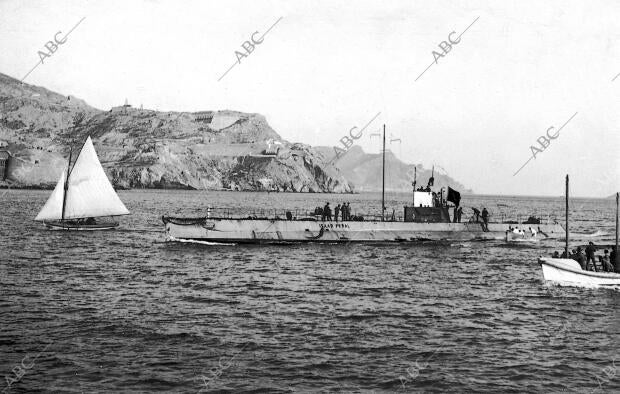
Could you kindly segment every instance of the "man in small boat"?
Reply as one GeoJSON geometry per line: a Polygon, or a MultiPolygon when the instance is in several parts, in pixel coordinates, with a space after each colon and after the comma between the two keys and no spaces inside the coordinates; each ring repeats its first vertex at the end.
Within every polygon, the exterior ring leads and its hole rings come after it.
{"type": "Polygon", "coordinates": [[[487,209],[484,207],[483,206],[482,214],[483,226],[483,230],[487,232],[489,231],[488,226],[489,217],[489,213],[487,209]]]}
{"type": "Polygon", "coordinates": [[[603,270],[606,272],[614,272],[614,268],[610,260],[609,252],[608,250],[604,250],[604,256],[599,256],[603,270]]]}
{"type": "Polygon", "coordinates": [[[462,207],[458,206],[460,207],[457,210],[457,220],[460,224],[461,221],[462,215],[462,207]]]}
{"type": "Polygon", "coordinates": [[[555,251],[552,256],[552,258],[556,259],[560,258],[560,255],[558,251],[555,251]]]}
{"type": "Polygon", "coordinates": [[[596,271],[596,266],[595,253],[596,249],[593,242],[590,241],[588,246],[587,246],[585,250],[586,256],[586,265],[588,268],[588,270],[596,271]]]}
{"type": "Polygon", "coordinates": [[[576,252],[570,257],[579,263],[582,269],[582,270],[586,270],[586,259],[582,252],[582,251],[581,247],[578,247],[576,252]]]}
{"type": "Polygon", "coordinates": [[[611,263],[614,267],[616,272],[619,273],[620,273],[620,258],[618,258],[617,253],[617,251],[615,246],[616,245],[612,246],[612,250],[610,254],[610,261],[611,263]]]}
{"type": "Polygon", "coordinates": [[[92,217],[89,217],[88,219],[87,217],[84,223],[84,224],[89,225],[94,225],[96,224],[96,220],[92,217]]]}

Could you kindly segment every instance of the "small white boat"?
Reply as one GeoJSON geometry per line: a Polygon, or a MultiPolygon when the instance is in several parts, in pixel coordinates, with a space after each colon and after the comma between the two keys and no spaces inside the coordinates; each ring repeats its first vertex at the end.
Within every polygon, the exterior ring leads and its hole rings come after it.
{"type": "MultiPolygon", "coordinates": [[[[573,259],[563,258],[549,258],[539,257],[538,262],[541,266],[544,280],[575,285],[596,287],[601,286],[607,287],[607,286],[620,289],[620,274],[618,269],[620,261],[611,261],[611,265],[615,267],[616,273],[608,272],[584,271],[579,263],[573,259]]],[[[566,210],[566,223],[565,230],[566,232],[564,256],[569,256],[569,176],[566,174],[566,190],[565,194],[566,210]]],[[[620,194],[616,193],[616,244],[615,249],[618,250],[619,233],[618,233],[620,217],[619,214],[620,194]]]]}
{"type": "Polygon", "coordinates": [[[581,267],[578,262],[572,259],[552,258],[548,258],[540,257],[538,261],[542,269],[544,280],[565,283],[576,283],[581,285],[600,286],[620,286],[620,273],[584,271],[581,267]]]}
{"type": "Polygon", "coordinates": [[[119,223],[113,220],[101,221],[95,218],[119,216],[130,214],[114,190],[100,163],[90,137],[88,137],[81,150],[71,170],[71,154],[68,167],[62,174],[55,188],[45,204],[35,219],[37,221],[42,221],[47,228],[53,230],[71,230],[90,231],[115,229],[119,223]]]}
{"type": "Polygon", "coordinates": [[[533,233],[535,234],[524,232],[518,233],[508,230],[510,231],[506,231],[505,241],[509,243],[534,243],[538,242],[542,239],[546,238],[540,233],[533,233]]]}

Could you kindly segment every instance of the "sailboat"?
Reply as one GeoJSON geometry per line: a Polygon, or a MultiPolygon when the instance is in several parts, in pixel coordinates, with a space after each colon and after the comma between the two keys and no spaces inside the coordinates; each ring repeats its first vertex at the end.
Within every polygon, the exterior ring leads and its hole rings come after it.
{"type": "Polygon", "coordinates": [[[71,167],[71,154],[70,152],[68,168],[62,174],[55,188],[45,204],[34,220],[42,221],[48,229],[59,230],[107,230],[115,228],[120,224],[114,220],[98,221],[97,218],[127,215],[129,212],[114,190],[99,161],[90,136],[89,136],[83,146],[72,168],[71,167]]]}
{"type": "MultiPolygon", "coordinates": [[[[589,271],[583,270],[578,262],[569,258],[547,258],[541,257],[537,260],[541,266],[544,280],[575,285],[590,286],[596,287],[601,286],[605,287],[609,286],[613,287],[620,286],[620,273],[601,272],[589,271]]],[[[568,204],[569,178],[567,174],[566,179],[566,228],[565,255],[569,256],[568,204]]],[[[616,193],[616,238],[615,240],[616,250],[618,250],[618,231],[619,211],[618,207],[620,198],[620,194],[616,193]]],[[[618,262],[611,261],[611,264],[618,268],[619,266],[618,262]]],[[[620,258],[616,254],[616,259],[620,258]]]]}

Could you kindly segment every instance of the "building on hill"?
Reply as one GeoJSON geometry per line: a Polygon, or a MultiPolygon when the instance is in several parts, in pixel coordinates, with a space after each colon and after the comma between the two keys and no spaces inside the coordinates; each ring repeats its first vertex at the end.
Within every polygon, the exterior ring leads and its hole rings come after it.
{"type": "Polygon", "coordinates": [[[279,141],[275,141],[273,138],[269,138],[271,139],[266,140],[267,147],[263,152],[263,154],[268,155],[277,155],[279,151],[283,144],[279,141]]]}
{"type": "Polygon", "coordinates": [[[127,99],[126,99],[124,104],[121,106],[112,107],[110,111],[111,112],[125,112],[133,107],[129,104],[127,99]]]}
{"type": "Polygon", "coordinates": [[[5,150],[0,150],[0,180],[5,181],[8,175],[8,171],[9,161],[11,156],[10,152],[9,152],[5,150]]]}

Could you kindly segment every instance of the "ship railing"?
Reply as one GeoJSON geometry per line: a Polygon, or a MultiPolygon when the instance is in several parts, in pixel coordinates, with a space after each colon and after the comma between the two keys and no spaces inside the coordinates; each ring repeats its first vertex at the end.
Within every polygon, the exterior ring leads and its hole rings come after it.
{"type": "MultiPolygon", "coordinates": [[[[505,214],[503,213],[499,214],[500,223],[517,224],[529,224],[525,223],[533,219],[537,220],[541,224],[549,225],[559,223],[560,218],[554,214],[548,214],[540,213],[536,212],[531,214],[505,214]]],[[[531,224],[536,224],[534,223],[528,223],[531,224]]]]}
{"type": "MultiPolygon", "coordinates": [[[[499,223],[518,224],[528,224],[527,222],[532,218],[537,220],[542,224],[548,225],[552,224],[559,223],[560,218],[554,214],[547,214],[535,212],[530,214],[509,214],[501,213],[497,215],[499,219],[499,223]]],[[[534,223],[528,223],[533,225],[534,223]]]]}
{"type": "MultiPolygon", "coordinates": [[[[489,212],[489,223],[496,223],[520,225],[525,225],[529,218],[533,218],[539,220],[541,224],[549,225],[559,223],[561,219],[554,214],[543,214],[538,212],[530,214],[521,214],[500,212],[496,214],[489,212]]],[[[461,222],[472,223],[476,223],[475,214],[463,212],[461,218],[461,222]]],[[[482,222],[482,218],[480,215],[478,222],[482,222]]],[[[453,214],[451,211],[451,219],[453,214]]]]}
{"type": "MultiPolygon", "coordinates": [[[[258,209],[228,208],[210,207],[206,209],[206,217],[216,219],[229,219],[270,220],[288,220],[287,213],[290,213],[290,218],[294,220],[308,220],[323,221],[322,215],[316,214],[314,210],[294,209],[268,209],[264,208],[258,209]]],[[[364,213],[356,212],[352,212],[350,221],[354,221],[358,218],[363,218],[363,221],[381,221],[381,216],[379,212],[364,213]]],[[[385,215],[384,220],[388,222],[399,221],[403,221],[403,215],[394,215],[393,217],[391,213],[385,215]]],[[[332,221],[335,221],[335,217],[332,214],[332,221]]],[[[337,221],[342,221],[341,215],[337,221]]]]}
{"type": "MultiPolygon", "coordinates": [[[[227,208],[211,207],[206,210],[206,218],[229,219],[252,219],[275,220],[288,220],[287,213],[290,213],[290,218],[294,220],[309,220],[322,221],[322,217],[313,210],[299,209],[239,208],[227,208]]],[[[529,218],[533,217],[540,221],[540,224],[545,224],[549,225],[561,222],[561,218],[553,214],[545,214],[535,213],[527,215],[513,213],[499,212],[495,214],[491,212],[489,218],[489,223],[499,223],[519,225],[526,225],[529,218]]],[[[354,222],[356,218],[363,218],[363,221],[381,221],[381,214],[377,211],[373,211],[369,213],[353,212],[351,215],[354,222]]],[[[402,215],[394,215],[390,212],[385,214],[384,221],[390,222],[397,221],[399,222],[404,221],[402,215]]],[[[475,222],[475,214],[463,211],[461,218],[461,222],[475,222]]],[[[479,222],[483,221],[479,216],[479,222]]],[[[334,216],[331,221],[335,221],[334,216]]],[[[341,217],[337,221],[342,221],[341,217]]],[[[453,213],[451,212],[451,221],[453,213]]]]}
{"type": "Polygon", "coordinates": [[[314,211],[310,211],[301,209],[274,209],[262,208],[258,209],[252,208],[226,208],[210,207],[206,209],[206,217],[216,219],[247,219],[288,220],[287,213],[290,213],[290,217],[294,220],[312,219],[316,219],[320,220],[320,215],[315,215],[314,211]]]}

